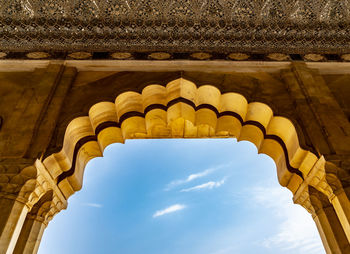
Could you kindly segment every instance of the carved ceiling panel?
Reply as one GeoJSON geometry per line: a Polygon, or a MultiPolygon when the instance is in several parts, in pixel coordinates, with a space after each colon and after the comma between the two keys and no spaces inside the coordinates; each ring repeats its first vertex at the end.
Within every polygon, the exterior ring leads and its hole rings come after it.
{"type": "Polygon", "coordinates": [[[79,50],[94,51],[119,51],[138,52],[153,51],[186,52],[203,51],[225,53],[234,52],[267,53],[276,52],[293,54],[318,53],[350,53],[350,4],[348,0],[176,0],[15,0],[0,0],[0,51],[75,51],[79,50]]]}

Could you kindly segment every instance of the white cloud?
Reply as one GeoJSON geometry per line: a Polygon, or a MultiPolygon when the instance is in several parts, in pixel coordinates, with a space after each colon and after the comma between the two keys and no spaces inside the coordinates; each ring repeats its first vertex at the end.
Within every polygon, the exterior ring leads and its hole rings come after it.
{"type": "Polygon", "coordinates": [[[186,182],[189,182],[195,180],[195,179],[203,177],[207,175],[213,171],[213,169],[207,169],[207,170],[200,172],[196,174],[192,174],[188,176],[188,179],[187,177],[186,182]]]}
{"type": "Polygon", "coordinates": [[[86,206],[97,208],[101,208],[104,206],[102,204],[94,203],[85,203],[81,205],[86,206]]]}
{"type": "Polygon", "coordinates": [[[188,183],[196,179],[204,177],[217,170],[221,168],[229,166],[231,164],[223,164],[215,167],[209,168],[200,172],[194,174],[190,174],[187,178],[173,181],[169,183],[165,189],[167,191],[175,187],[183,184],[188,183]]]}
{"type": "Polygon", "coordinates": [[[265,247],[283,250],[284,252],[288,251],[292,251],[292,253],[303,253],[316,254],[325,253],[320,237],[315,224],[310,214],[301,206],[293,204],[291,194],[287,189],[283,189],[280,187],[270,187],[268,188],[257,188],[253,189],[252,196],[256,204],[264,206],[270,210],[274,215],[279,217],[283,222],[279,225],[276,226],[278,229],[276,234],[269,236],[261,241],[260,244],[265,247]]]}
{"type": "Polygon", "coordinates": [[[211,181],[203,184],[188,188],[180,190],[182,191],[180,192],[186,192],[195,191],[203,189],[211,189],[219,187],[223,184],[224,184],[225,180],[226,179],[222,179],[222,180],[217,182],[211,181]]]}
{"type": "Polygon", "coordinates": [[[177,186],[190,182],[194,180],[205,176],[209,174],[215,170],[216,169],[210,168],[198,173],[189,175],[186,179],[176,180],[171,182],[167,185],[166,190],[169,190],[177,186]]]}
{"type": "Polygon", "coordinates": [[[181,204],[177,204],[170,206],[162,210],[160,210],[156,211],[153,215],[153,218],[155,218],[160,216],[182,210],[185,208],[186,208],[186,206],[181,204]]]}

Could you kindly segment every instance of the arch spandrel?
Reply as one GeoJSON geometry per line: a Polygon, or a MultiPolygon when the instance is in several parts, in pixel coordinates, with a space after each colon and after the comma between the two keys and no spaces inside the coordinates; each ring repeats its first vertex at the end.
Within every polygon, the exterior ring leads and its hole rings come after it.
{"type": "Polygon", "coordinates": [[[275,161],[277,168],[277,173],[280,184],[287,187],[294,193],[302,181],[302,177],[307,175],[317,160],[316,155],[302,149],[299,144],[296,131],[291,121],[283,117],[273,116],[272,109],[265,104],[258,102],[248,103],[244,96],[236,93],[229,93],[221,94],[219,89],[210,85],[204,85],[198,88],[193,82],[181,78],[169,82],[165,87],[157,84],[152,84],[144,88],[141,93],[131,92],[121,93],[114,102],[100,102],[91,107],[88,116],[76,118],[67,127],[62,150],[46,158],[43,162],[53,177],[57,179],[58,185],[67,198],[82,187],[84,168],[89,160],[102,155],[106,146],[118,142],[123,143],[126,139],[149,138],[236,138],[240,140],[247,140],[255,144],[259,152],[267,154],[275,161]]]}

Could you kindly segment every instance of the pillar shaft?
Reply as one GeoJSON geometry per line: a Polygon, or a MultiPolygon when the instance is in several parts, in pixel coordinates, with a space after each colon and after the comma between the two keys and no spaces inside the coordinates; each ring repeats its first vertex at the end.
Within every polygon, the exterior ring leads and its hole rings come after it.
{"type": "Polygon", "coordinates": [[[14,199],[0,198],[0,209],[1,213],[0,220],[0,254],[12,254],[14,248],[16,243],[28,211],[26,205],[14,199]]]}
{"type": "Polygon", "coordinates": [[[343,191],[338,191],[340,192],[336,192],[334,196],[331,200],[331,202],[335,210],[337,215],[346,235],[349,242],[350,242],[350,203],[348,198],[345,192],[343,191]]]}
{"type": "Polygon", "coordinates": [[[15,248],[13,254],[36,254],[38,251],[42,236],[46,227],[46,225],[43,220],[42,218],[35,218],[29,215],[28,215],[25,221],[20,234],[15,248]]]}
{"type": "Polygon", "coordinates": [[[327,253],[332,254],[346,254],[350,253],[350,246],[345,234],[334,210],[333,207],[329,207],[318,210],[315,216],[313,216],[315,222],[321,237],[324,246],[327,253]]]}

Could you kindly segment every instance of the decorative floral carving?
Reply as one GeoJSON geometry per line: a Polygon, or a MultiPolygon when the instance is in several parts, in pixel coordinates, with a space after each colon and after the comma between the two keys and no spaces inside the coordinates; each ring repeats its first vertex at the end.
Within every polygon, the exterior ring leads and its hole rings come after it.
{"type": "Polygon", "coordinates": [[[121,52],[145,51],[186,52],[196,52],[200,51],[228,53],[232,52],[289,53],[348,53],[350,49],[348,42],[350,26],[349,4],[347,0],[329,1],[307,0],[284,1],[266,0],[261,1],[253,0],[208,0],[204,1],[194,0],[74,0],[70,1],[58,0],[0,0],[0,48],[5,51],[55,51],[64,51],[73,52],[83,50],[90,52],[98,51],[121,52]]]}
{"type": "Polygon", "coordinates": [[[168,53],[164,52],[155,52],[153,53],[152,53],[148,56],[152,59],[159,60],[165,60],[170,58],[172,56],[168,53]]]}
{"type": "Polygon", "coordinates": [[[87,59],[91,57],[92,55],[91,53],[87,52],[75,52],[68,55],[68,56],[74,59],[78,59],[79,60],[83,59],[87,59]]]}
{"type": "Polygon", "coordinates": [[[26,57],[33,59],[44,59],[49,57],[50,55],[48,53],[44,52],[31,52],[25,55],[28,56],[26,57]]]}
{"type": "Polygon", "coordinates": [[[249,59],[249,55],[244,53],[232,53],[228,55],[228,58],[233,60],[244,61],[242,60],[247,60],[249,59]]]}

